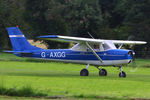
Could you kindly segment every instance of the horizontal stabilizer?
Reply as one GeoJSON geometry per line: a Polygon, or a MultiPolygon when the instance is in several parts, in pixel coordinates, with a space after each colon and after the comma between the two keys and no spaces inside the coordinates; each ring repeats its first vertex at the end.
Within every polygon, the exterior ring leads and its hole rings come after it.
{"type": "Polygon", "coordinates": [[[26,51],[4,51],[2,52],[9,53],[14,53],[27,54],[32,54],[32,52],[26,51]]]}

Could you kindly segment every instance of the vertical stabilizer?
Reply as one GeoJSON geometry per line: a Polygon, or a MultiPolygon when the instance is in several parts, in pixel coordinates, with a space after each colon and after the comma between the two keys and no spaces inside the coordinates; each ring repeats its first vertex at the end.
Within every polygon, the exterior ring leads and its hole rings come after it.
{"type": "Polygon", "coordinates": [[[35,47],[30,44],[25,37],[18,27],[11,27],[7,28],[7,29],[9,36],[9,37],[11,41],[12,46],[14,51],[20,51],[35,50],[39,50],[42,48],[35,47]]]}

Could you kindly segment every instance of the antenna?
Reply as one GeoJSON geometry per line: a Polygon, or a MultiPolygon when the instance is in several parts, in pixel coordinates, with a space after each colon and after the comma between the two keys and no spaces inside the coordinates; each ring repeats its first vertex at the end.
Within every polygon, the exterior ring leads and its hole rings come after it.
{"type": "Polygon", "coordinates": [[[94,37],[88,32],[87,32],[90,37],[94,39],[94,37]]]}

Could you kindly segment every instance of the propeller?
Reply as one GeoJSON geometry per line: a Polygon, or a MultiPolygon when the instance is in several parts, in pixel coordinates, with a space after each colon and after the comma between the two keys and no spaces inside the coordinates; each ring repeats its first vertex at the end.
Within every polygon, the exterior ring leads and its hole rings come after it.
{"type": "MultiPolygon", "coordinates": [[[[131,68],[130,72],[135,72],[138,68],[139,67],[136,63],[135,58],[134,45],[130,45],[130,47],[128,47],[132,50],[127,53],[131,56],[132,60],[130,61],[128,66],[131,68]]],[[[135,36],[131,35],[130,35],[127,40],[134,40],[135,36]]],[[[123,44],[120,44],[118,48],[118,49],[122,48],[123,44]]]]}
{"type": "MultiPolygon", "coordinates": [[[[130,72],[135,72],[138,68],[139,67],[136,63],[135,57],[134,46],[135,45],[131,45],[129,48],[133,51],[130,51],[129,53],[131,56],[132,57],[131,64],[129,64],[130,68],[131,68],[130,72]]],[[[128,37],[128,40],[134,40],[135,38],[135,36],[131,35],[128,37]]]]}
{"type": "Polygon", "coordinates": [[[131,64],[129,64],[130,68],[131,68],[130,72],[135,72],[138,68],[139,66],[136,64],[135,55],[134,51],[130,51],[129,53],[131,56],[132,57],[131,64]]]}

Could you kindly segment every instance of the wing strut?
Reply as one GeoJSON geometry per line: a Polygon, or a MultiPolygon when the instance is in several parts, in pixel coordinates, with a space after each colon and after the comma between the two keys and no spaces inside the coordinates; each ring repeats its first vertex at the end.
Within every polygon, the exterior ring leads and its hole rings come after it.
{"type": "Polygon", "coordinates": [[[124,44],[119,44],[121,45],[117,48],[120,49],[121,49],[123,45],[124,44]]]}
{"type": "Polygon", "coordinates": [[[88,43],[87,41],[86,43],[87,47],[91,50],[93,54],[97,57],[100,62],[103,63],[102,59],[98,56],[98,55],[88,43]]]}

